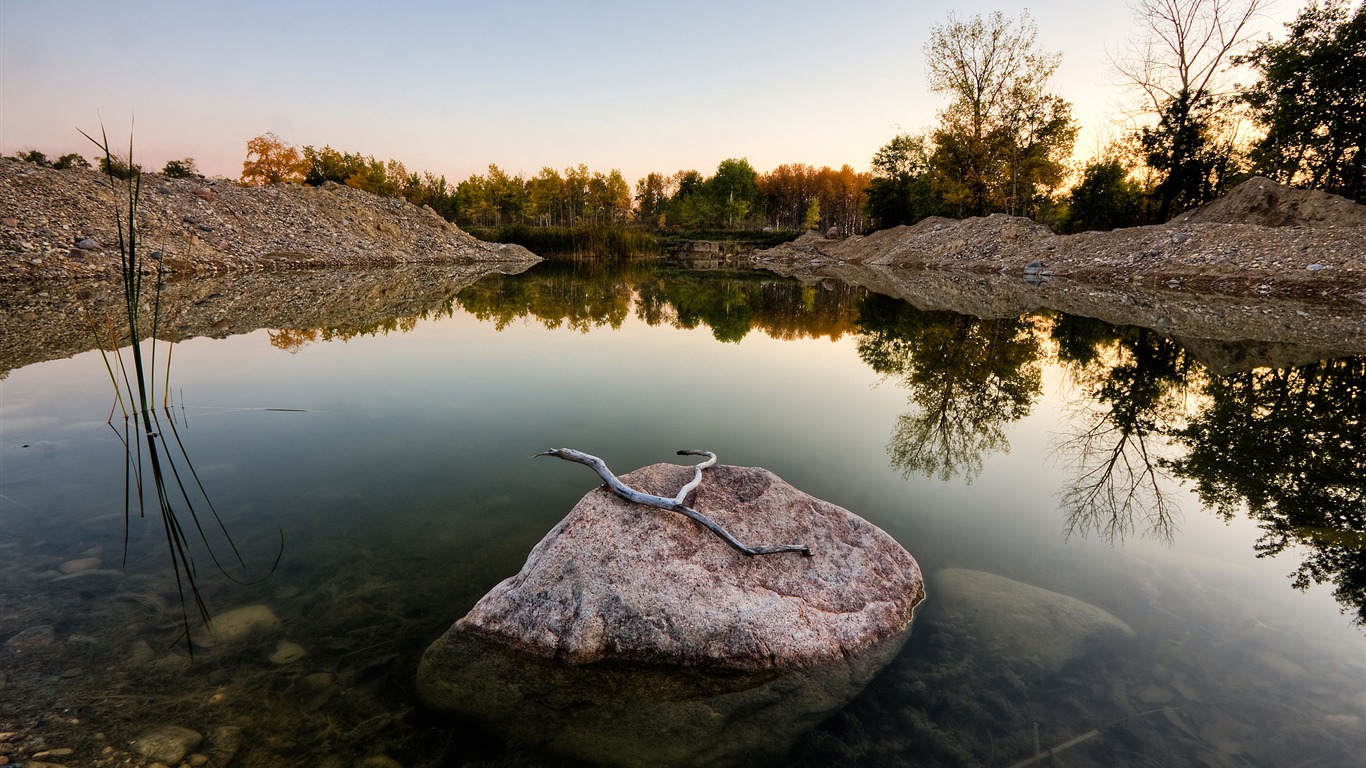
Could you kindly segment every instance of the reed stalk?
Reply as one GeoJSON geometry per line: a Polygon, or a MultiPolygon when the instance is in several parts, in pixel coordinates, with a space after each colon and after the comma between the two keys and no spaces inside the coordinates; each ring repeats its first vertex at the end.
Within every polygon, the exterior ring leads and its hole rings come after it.
{"type": "Polygon", "coordinates": [[[139,518],[145,517],[146,507],[153,497],[161,518],[181,606],[182,638],[193,657],[190,631],[193,625],[187,603],[193,602],[198,623],[211,628],[212,616],[197,580],[199,575],[194,556],[194,539],[199,539],[218,571],[235,583],[244,584],[227,572],[211,544],[200,513],[206,507],[240,567],[246,564],[192,464],[180,437],[170,394],[170,362],[174,341],[166,342],[161,413],[155,408],[158,343],[161,334],[165,269],[159,260],[143,261],[137,222],[142,177],[133,161],[133,143],[130,135],[126,167],[132,171],[122,179],[113,170],[125,166],[113,153],[103,127],[100,140],[80,132],[105,153],[106,179],[113,197],[112,214],[116,226],[123,294],[122,320],[111,322],[106,334],[99,333],[89,312],[97,344],[115,390],[115,403],[108,420],[125,448],[124,514],[125,518],[124,562],[126,566],[132,513],[135,507],[139,518]],[[151,314],[148,338],[143,336],[144,278],[156,278],[150,292],[151,314]],[[114,408],[123,412],[122,431],[114,424],[114,408]],[[125,338],[130,355],[122,354],[125,338]],[[119,333],[126,322],[126,337],[119,333]]]}

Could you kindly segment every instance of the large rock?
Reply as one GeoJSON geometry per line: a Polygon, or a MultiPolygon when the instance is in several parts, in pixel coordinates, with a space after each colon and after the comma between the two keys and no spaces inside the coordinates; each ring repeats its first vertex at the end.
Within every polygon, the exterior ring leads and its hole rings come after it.
{"type": "Polygon", "coordinates": [[[936,615],[961,626],[981,643],[984,650],[1022,673],[1051,673],[1059,671],[1069,662],[1102,645],[1134,638],[1135,632],[1129,625],[1103,609],[1073,597],[982,571],[950,567],[935,574],[936,615]]]}
{"type": "MultiPolygon", "coordinates": [[[[521,572],[494,587],[449,633],[473,633],[537,655],[579,664],[610,660],[746,670],[792,669],[831,660],[871,645],[904,630],[925,590],[916,560],[887,534],[847,510],[805,494],[764,469],[718,466],[708,470],[692,504],[749,545],[807,543],[812,557],[792,553],[747,558],[682,514],[626,502],[602,487],[589,493],[531,552],[521,572]]],[[[660,463],[629,474],[622,480],[638,490],[670,497],[692,476],[692,468],[660,463]]],[[[440,657],[441,640],[427,652],[429,667],[440,657]]]]}
{"type": "MultiPolygon", "coordinates": [[[[917,562],[886,533],[846,510],[799,491],[764,469],[718,466],[708,470],[691,504],[750,546],[797,543],[809,545],[813,556],[790,553],[749,558],[680,513],[628,503],[601,487],[589,493],[532,551],[522,571],[496,586],[425,653],[418,670],[418,693],[432,707],[480,718],[515,743],[609,765],[737,765],[782,752],[782,746],[853,698],[900,649],[924,589],[917,562]]],[[[621,478],[640,491],[671,497],[692,475],[691,467],[655,464],[621,478]]]]}

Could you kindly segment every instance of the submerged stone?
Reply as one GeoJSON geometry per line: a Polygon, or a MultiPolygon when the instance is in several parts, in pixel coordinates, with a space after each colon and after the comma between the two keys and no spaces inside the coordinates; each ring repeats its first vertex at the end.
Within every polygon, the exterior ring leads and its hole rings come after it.
{"type": "Polygon", "coordinates": [[[165,725],[143,734],[132,741],[131,745],[135,751],[153,761],[174,765],[200,745],[204,738],[199,732],[181,726],[165,725]]]}
{"type": "Polygon", "coordinates": [[[262,604],[255,604],[234,609],[212,617],[206,639],[207,644],[233,644],[272,634],[280,630],[280,621],[270,608],[262,604]]]}
{"type": "Polygon", "coordinates": [[[982,643],[983,649],[1020,671],[1055,672],[1098,644],[1135,637],[1135,632],[1128,624],[1102,609],[1073,597],[982,571],[952,568],[935,573],[936,613],[962,626],[982,643]]]}

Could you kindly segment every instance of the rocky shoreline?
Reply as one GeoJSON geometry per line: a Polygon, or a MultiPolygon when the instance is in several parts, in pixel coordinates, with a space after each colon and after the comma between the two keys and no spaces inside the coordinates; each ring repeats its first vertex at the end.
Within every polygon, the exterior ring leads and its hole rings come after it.
{"type": "Polygon", "coordinates": [[[794,242],[756,253],[759,265],[813,271],[832,266],[856,265],[901,271],[930,270],[961,273],[998,273],[1037,282],[1060,276],[1081,283],[1114,286],[1136,286],[1225,295],[1290,297],[1331,302],[1366,303],[1366,207],[1337,196],[1289,188],[1255,177],[1208,206],[1185,213],[1166,224],[1061,236],[1028,219],[1000,214],[954,221],[937,217],[859,237],[831,241],[811,232],[794,242]]]}
{"type": "MultiPolygon", "coordinates": [[[[297,185],[246,187],[221,179],[174,179],[148,173],[142,179],[138,221],[141,252],[173,274],[204,274],[303,268],[480,262],[509,262],[528,266],[541,259],[520,246],[480,242],[428,208],[331,183],[316,188],[297,185]]],[[[0,157],[0,282],[33,282],[116,277],[120,262],[114,193],[106,176],[86,169],[55,170],[0,157]]]]}

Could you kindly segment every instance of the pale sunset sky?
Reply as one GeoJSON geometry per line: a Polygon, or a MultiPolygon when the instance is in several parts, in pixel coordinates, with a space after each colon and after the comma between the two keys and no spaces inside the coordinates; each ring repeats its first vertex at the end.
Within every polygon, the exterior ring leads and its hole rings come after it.
{"type": "MultiPolygon", "coordinates": [[[[168,160],[192,156],[204,174],[238,178],[248,139],[271,130],[286,141],[400,160],[412,171],[428,170],[457,182],[494,164],[513,174],[585,164],[595,171],[619,169],[630,183],[650,172],[695,169],[709,175],[727,157],[746,157],[760,173],[793,162],[866,170],[873,153],[900,130],[919,132],[930,127],[944,102],[927,89],[923,48],[932,27],[945,22],[951,9],[960,19],[999,10],[1015,18],[1028,7],[1037,25],[1039,48],[1064,54],[1053,90],[1072,102],[1082,129],[1076,154],[1086,158],[1112,133],[1111,120],[1125,96],[1108,62],[1138,30],[1138,20],[1125,0],[1042,0],[1038,3],[761,0],[526,2],[348,2],[0,0],[0,154],[38,148],[52,158],[68,152],[96,153],[76,129],[97,134],[102,123],[116,144],[125,145],[134,120],[135,160],[154,170],[168,160]]],[[[1304,3],[1281,0],[1263,12],[1256,37],[1277,36],[1304,3]]]]}

